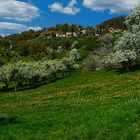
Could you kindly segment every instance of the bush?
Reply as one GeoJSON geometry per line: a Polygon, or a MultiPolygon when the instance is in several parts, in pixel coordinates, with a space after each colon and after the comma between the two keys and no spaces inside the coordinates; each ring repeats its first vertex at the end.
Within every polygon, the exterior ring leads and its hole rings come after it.
{"type": "Polygon", "coordinates": [[[98,57],[94,55],[92,55],[88,57],[85,61],[84,68],[82,69],[86,70],[91,71],[98,69],[96,68],[100,68],[100,62],[98,57]]]}
{"type": "Polygon", "coordinates": [[[77,49],[73,49],[71,50],[69,55],[70,59],[75,60],[79,60],[81,58],[80,54],[77,49]]]}

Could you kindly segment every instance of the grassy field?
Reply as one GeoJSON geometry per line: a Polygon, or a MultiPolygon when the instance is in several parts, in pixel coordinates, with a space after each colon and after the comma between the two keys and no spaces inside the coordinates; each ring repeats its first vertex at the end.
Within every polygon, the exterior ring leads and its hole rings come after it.
{"type": "Polygon", "coordinates": [[[15,93],[10,92],[0,93],[0,140],[139,140],[140,138],[140,71],[130,72],[119,74],[115,71],[99,71],[95,72],[80,72],[74,73],[70,76],[53,83],[47,85],[43,85],[35,89],[30,89],[22,91],[15,93]]]}

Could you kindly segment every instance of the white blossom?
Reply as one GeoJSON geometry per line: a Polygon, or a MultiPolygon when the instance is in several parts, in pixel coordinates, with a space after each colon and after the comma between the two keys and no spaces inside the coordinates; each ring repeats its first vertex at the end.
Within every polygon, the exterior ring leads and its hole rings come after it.
{"type": "Polygon", "coordinates": [[[0,81],[5,82],[3,83],[8,84],[9,81],[13,81],[18,84],[22,84],[23,85],[27,83],[27,84],[32,83],[30,84],[35,83],[44,80],[50,81],[52,80],[56,80],[56,79],[61,77],[66,73],[71,71],[75,69],[74,64],[76,63],[69,57],[67,57],[60,60],[46,60],[35,62],[26,62],[20,61],[15,64],[9,64],[5,65],[0,68],[0,81]]]}
{"type": "Polygon", "coordinates": [[[77,49],[76,50],[75,48],[71,50],[70,53],[70,58],[74,60],[77,60],[81,58],[80,54],[77,49]]]}
{"type": "Polygon", "coordinates": [[[123,32],[122,36],[118,39],[115,46],[114,47],[112,52],[107,56],[104,59],[105,64],[113,64],[122,63],[123,65],[128,63],[128,67],[129,66],[139,58],[140,54],[140,5],[138,5],[128,16],[126,19],[126,22],[125,22],[128,28],[128,30],[123,32]]]}
{"type": "MultiPolygon", "coordinates": [[[[136,25],[136,26],[140,25],[140,4],[136,6],[134,10],[126,17],[126,20],[125,22],[127,26],[130,29],[132,29],[132,27],[134,27],[136,25]]],[[[139,27],[140,27],[140,26],[139,27]]],[[[139,29],[140,29],[140,28],[139,29]]]]}

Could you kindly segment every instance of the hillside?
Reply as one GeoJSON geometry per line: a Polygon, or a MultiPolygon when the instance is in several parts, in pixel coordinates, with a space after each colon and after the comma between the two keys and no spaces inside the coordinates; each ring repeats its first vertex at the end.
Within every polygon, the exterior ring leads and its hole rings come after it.
{"type": "Polygon", "coordinates": [[[140,140],[140,89],[140,71],[130,72],[122,74],[118,74],[118,72],[114,71],[97,71],[95,72],[80,72],[74,73],[69,77],[47,85],[43,85],[38,88],[34,89],[29,89],[22,91],[20,91],[14,94],[12,90],[7,93],[1,92],[0,97],[0,140],[45,140],[94,140],[92,139],[102,140],[100,139],[109,140],[119,139],[126,140],[130,139],[133,140],[140,140]]]}
{"type": "Polygon", "coordinates": [[[107,32],[111,32],[109,31],[112,27],[112,29],[117,30],[117,29],[124,30],[126,29],[126,25],[124,24],[125,20],[125,17],[116,17],[118,18],[114,18],[106,21],[96,26],[96,30],[99,32],[101,33],[99,34],[105,34],[107,32]]]}
{"type": "Polygon", "coordinates": [[[0,140],[140,140],[140,48],[139,50],[140,43],[139,28],[133,28],[138,26],[132,26],[132,29],[122,33],[125,28],[123,16],[118,18],[112,19],[96,27],[95,30],[91,27],[82,27],[74,25],[64,24],[66,25],[58,25],[52,28],[39,31],[35,31],[31,30],[20,34],[12,35],[0,38],[0,140]]]}
{"type": "MultiPolygon", "coordinates": [[[[44,34],[48,31],[53,31],[70,32],[75,32],[79,33],[83,30],[87,30],[89,32],[93,32],[91,33],[95,32],[94,28],[92,26],[86,27],[81,25],[73,24],[65,24],[59,25],[59,24],[53,27],[47,28],[45,28],[39,31],[35,31],[31,30],[25,32],[19,33],[21,34],[10,35],[4,38],[11,40],[12,41],[22,40],[20,41],[24,40],[28,40],[35,39],[42,36],[42,34],[44,34]]],[[[117,29],[122,29],[122,30],[126,29],[126,27],[124,23],[125,19],[125,17],[115,17],[117,18],[110,19],[96,26],[95,29],[100,29],[100,30],[104,29],[105,30],[109,30],[110,28],[117,29]]]]}
{"type": "Polygon", "coordinates": [[[10,61],[14,62],[24,58],[27,60],[34,60],[32,59],[39,60],[43,58],[43,57],[52,58],[61,58],[62,56],[66,56],[66,53],[73,47],[78,48],[84,58],[92,51],[99,46],[100,46],[100,42],[99,41],[101,36],[107,33],[109,33],[115,31],[119,29],[123,30],[126,28],[124,24],[124,17],[117,17],[119,18],[112,19],[105,22],[99,25],[95,28],[91,27],[86,27],[78,25],[69,24],[57,25],[54,27],[43,29],[39,31],[35,31],[31,30],[17,34],[6,36],[2,38],[1,36],[0,39],[0,65],[2,65],[10,61]],[[64,48],[64,53],[57,56],[56,51],[60,46],[63,50],[64,48]],[[49,49],[50,50],[54,53],[50,55],[49,49]],[[100,34],[97,37],[96,34],[100,34]],[[110,32],[110,29],[114,29],[112,30],[110,32]]]}
{"type": "Polygon", "coordinates": [[[44,2],[35,3],[40,7],[36,8],[32,2],[22,2],[15,0],[14,4],[9,0],[10,7],[6,7],[7,3],[2,2],[6,10],[3,13],[11,14],[11,16],[1,15],[1,21],[0,32],[2,35],[11,34],[4,37],[0,35],[0,140],[140,140],[140,5],[136,6],[127,17],[115,17],[120,13],[130,10],[129,3],[124,10],[126,3],[119,3],[117,7],[106,2],[84,1],[83,6],[91,9],[94,13],[84,14],[90,10],[80,8],[77,0],[72,0],[66,5],[60,2],[55,2],[51,5],[44,2]],[[94,27],[89,25],[95,24],[105,18],[107,19],[112,16],[117,18],[110,19],[94,27]],[[91,17],[96,17],[101,18],[92,23],[92,20],[85,21],[84,16],[91,17]],[[50,10],[46,16],[44,10],[46,3],[50,10]],[[46,25],[50,26],[56,24],[56,26],[48,28],[40,29],[46,25]],[[84,26],[68,23],[80,23],[86,25],[84,26]],[[30,14],[38,15],[35,22],[34,16],[30,16],[30,14]],[[109,17],[109,11],[114,14],[109,17]],[[7,12],[7,8],[12,11],[7,12]],[[59,23],[67,23],[65,24],[57,24],[59,23]],[[85,3],[89,4],[87,7],[85,3]],[[94,5],[94,11],[92,8],[94,5]],[[59,13],[61,16],[59,19],[59,13]],[[67,13],[67,19],[65,17],[67,13]]]}

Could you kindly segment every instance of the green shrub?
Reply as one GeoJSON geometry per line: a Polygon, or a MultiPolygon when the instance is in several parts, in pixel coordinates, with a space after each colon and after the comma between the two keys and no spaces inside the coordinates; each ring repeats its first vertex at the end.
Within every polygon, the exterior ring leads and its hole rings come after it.
{"type": "Polygon", "coordinates": [[[88,57],[85,61],[84,68],[83,69],[88,71],[92,71],[95,70],[100,67],[100,62],[98,57],[94,55],[92,55],[88,57]]]}

